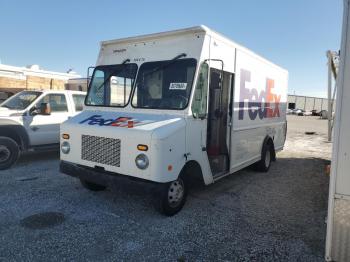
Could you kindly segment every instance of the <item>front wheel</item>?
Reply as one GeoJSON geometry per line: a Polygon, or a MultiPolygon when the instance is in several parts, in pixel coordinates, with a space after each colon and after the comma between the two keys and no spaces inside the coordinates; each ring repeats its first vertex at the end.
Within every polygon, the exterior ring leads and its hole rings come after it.
{"type": "Polygon", "coordinates": [[[187,195],[187,187],[184,180],[180,176],[178,179],[169,183],[164,184],[161,193],[160,206],[160,212],[167,216],[172,216],[179,212],[185,204],[187,195]]]}
{"type": "Polygon", "coordinates": [[[19,157],[20,153],[20,150],[18,144],[13,139],[6,137],[0,137],[0,170],[4,170],[9,168],[16,162],[19,157]]]}

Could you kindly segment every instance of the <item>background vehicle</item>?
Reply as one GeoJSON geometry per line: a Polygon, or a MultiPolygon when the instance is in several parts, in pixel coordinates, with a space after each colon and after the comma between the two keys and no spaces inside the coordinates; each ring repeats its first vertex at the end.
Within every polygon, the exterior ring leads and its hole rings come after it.
{"type": "Polygon", "coordinates": [[[288,72],[236,43],[204,26],[143,36],[102,42],[97,64],[90,83],[84,112],[61,125],[61,171],[66,174],[78,177],[86,188],[93,190],[103,190],[110,180],[131,177],[154,182],[158,185],[161,211],[167,215],[173,215],[181,209],[185,202],[190,178],[197,178],[206,184],[210,184],[230,174],[255,163],[258,169],[265,172],[269,170],[271,161],[275,160],[276,152],[283,149],[286,135],[286,111],[288,72]]]}
{"type": "Polygon", "coordinates": [[[13,95],[12,93],[4,92],[0,92],[0,103],[4,102],[4,101],[13,95]]]}
{"type": "Polygon", "coordinates": [[[329,192],[327,227],[326,254],[326,261],[350,261],[350,171],[350,141],[349,137],[350,131],[350,120],[349,115],[350,105],[349,101],[350,93],[350,15],[350,0],[344,0],[344,5],[342,37],[340,57],[339,73],[337,79],[337,91],[335,121],[335,127],[333,131],[334,139],[332,158],[331,173],[329,192]]]}
{"type": "Polygon", "coordinates": [[[299,116],[303,116],[305,111],[302,109],[294,109],[292,114],[298,115],[299,116]]]}
{"type": "Polygon", "coordinates": [[[16,162],[21,152],[29,150],[45,150],[58,148],[59,142],[59,125],[66,120],[82,110],[85,97],[85,92],[69,91],[22,91],[0,104],[0,170],[8,168],[16,162]]]}
{"type": "Polygon", "coordinates": [[[290,115],[288,114],[293,114],[293,109],[287,109],[286,112],[286,114],[290,115]]]}

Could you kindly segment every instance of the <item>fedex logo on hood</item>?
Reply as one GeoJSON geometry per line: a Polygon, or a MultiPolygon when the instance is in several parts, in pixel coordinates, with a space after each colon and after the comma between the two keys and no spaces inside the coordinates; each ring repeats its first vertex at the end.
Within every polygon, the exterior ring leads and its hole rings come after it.
{"type": "Polygon", "coordinates": [[[133,119],[130,117],[120,117],[113,119],[112,118],[108,119],[105,119],[101,116],[103,115],[93,115],[88,118],[85,119],[78,123],[81,124],[86,123],[90,125],[108,126],[121,127],[126,127],[131,128],[135,125],[139,124],[142,122],[133,119]]]}
{"type": "Polygon", "coordinates": [[[255,87],[251,89],[246,88],[246,83],[251,81],[251,72],[245,69],[241,69],[240,74],[241,74],[240,83],[240,94],[239,111],[238,116],[239,120],[243,120],[245,112],[245,100],[248,100],[248,115],[251,120],[255,120],[258,116],[260,119],[269,118],[280,117],[280,110],[279,106],[281,97],[281,95],[275,94],[273,90],[274,88],[274,80],[266,78],[266,83],[265,90],[261,90],[260,95],[255,87]]]}

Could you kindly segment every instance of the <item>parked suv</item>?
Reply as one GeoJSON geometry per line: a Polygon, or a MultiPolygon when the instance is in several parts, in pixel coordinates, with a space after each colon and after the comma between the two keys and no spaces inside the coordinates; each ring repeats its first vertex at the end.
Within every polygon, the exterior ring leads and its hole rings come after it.
{"type": "Polygon", "coordinates": [[[58,91],[48,90],[46,91],[23,91],[11,97],[0,104],[0,170],[6,169],[12,166],[19,157],[21,152],[36,150],[50,150],[59,148],[59,142],[60,124],[69,118],[75,115],[83,109],[84,101],[86,93],[75,91],[58,91]]]}

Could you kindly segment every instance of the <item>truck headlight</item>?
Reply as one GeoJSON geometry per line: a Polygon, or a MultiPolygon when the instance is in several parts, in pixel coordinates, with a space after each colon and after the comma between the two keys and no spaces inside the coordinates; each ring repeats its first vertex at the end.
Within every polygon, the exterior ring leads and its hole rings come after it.
{"type": "Polygon", "coordinates": [[[149,164],[149,160],[147,156],[144,154],[140,154],[136,157],[135,161],[136,165],[138,168],[143,170],[147,168],[149,164]]]}
{"type": "Polygon", "coordinates": [[[67,154],[70,152],[70,146],[69,142],[65,141],[61,144],[61,149],[62,153],[67,154]]]}

